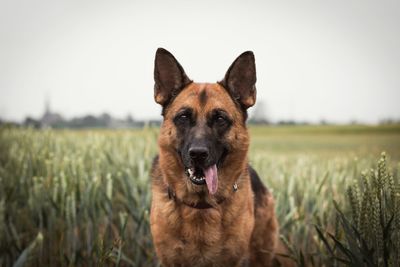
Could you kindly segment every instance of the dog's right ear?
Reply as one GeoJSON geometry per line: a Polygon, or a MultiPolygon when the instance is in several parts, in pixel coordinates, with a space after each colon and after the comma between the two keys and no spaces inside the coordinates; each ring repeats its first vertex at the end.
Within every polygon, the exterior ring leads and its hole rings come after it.
{"type": "Polygon", "coordinates": [[[187,76],[184,71],[182,67],[172,54],[168,51],[162,48],[158,48],[156,52],[155,59],[154,78],[155,82],[154,91],[154,100],[165,108],[175,96],[187,85],[192,82],[187,76]]]}

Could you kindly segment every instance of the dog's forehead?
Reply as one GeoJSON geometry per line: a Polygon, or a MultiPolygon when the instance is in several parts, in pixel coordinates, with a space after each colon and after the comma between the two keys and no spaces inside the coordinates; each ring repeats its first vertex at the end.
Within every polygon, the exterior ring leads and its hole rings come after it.
{"type": "Polygon", "coordinates": [[[235,111],[235,105],[233,101],[226,90],[222,86],[217,83],[190,83],[176,98],[172,104],[171,109],[178,109],[184,106],[189,107],[200,110],[200,111],[204,110],[205,111],[212,107],[213,109],[217,108],[222,109],[229,111],[235,111]]]}

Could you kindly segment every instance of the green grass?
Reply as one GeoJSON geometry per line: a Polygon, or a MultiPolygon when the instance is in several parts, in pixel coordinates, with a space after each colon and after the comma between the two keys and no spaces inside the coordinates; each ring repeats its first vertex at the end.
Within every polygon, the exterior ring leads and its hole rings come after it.
{"type": "Polygon", "coordinates": [[[374,157],[384,150],[396,160],[400,159],[400,125],[388,125],[386,126],[291,126],[269,127],[252,127],[250,130],[252,143],[250,143],[256,154],[260,152],[285,155],[290,154],[306,154],[322,156],[333,156],[337,155],[356,156],[370,156],[374,157]]]}
{"type": "MultiPolygon", "coordinates": [[[[0,133],[0,266],[91,266],[157,266],[152,244],[148,221],[150,200],[149,173],[152,158],[157,152],[156,140],[158,131],[154,129],[132,130],[61,130],[3,129],[0,133]]],[[[277,205],[276,210],[281,226],[281,234],[290,246],[292,256],[299,261],[303,257],[308,264],[316,266],[330,265],[326,248],[315,230],[315,225],[332,232],[338,225],[337,213],[333,205],[333,198],[343,207],[347,207],[346,189],[361,177],[361,172],[377,166],[377,160],[381,151],[386,151],[390,157],[391,167],[396,175],[400,167],[400,126],[287,126],[283,127],[254,127],[250,128],[251,142],[249,160],[275,195],[277,205]]]]}

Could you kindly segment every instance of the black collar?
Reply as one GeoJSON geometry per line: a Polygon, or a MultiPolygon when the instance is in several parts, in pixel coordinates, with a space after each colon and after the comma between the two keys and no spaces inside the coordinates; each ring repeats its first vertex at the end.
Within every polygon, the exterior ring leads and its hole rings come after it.
{"type": "MultiPolygon", "coordinates": [[[[167,189],[169,199],[175,200],[174,201],[178,204],[182,204],[195,209],[204,209],[215,208],[217,207],[213,206],[207,202],[205,201],[201,201],[194,204],[195,203],[187,203],[184,201],[177,198],[175,192],[170,188],[172,187],[168,186],[167,189]]],[[[218,206],[224,202],[226,198],[222,198],[216,201],[218,206]]],[[[233,187],[233,191],[236,192],[238,188],[236,182],[233,187]]]]}

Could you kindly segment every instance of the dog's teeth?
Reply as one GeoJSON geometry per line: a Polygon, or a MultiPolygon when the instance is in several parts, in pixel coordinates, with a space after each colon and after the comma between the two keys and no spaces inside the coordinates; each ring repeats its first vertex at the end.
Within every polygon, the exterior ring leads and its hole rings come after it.
{"type": "Polygon", "coordinates": [[[193,175],[193,173],[192,169],[188,168],[190,169],[187,170],[190,176],[192,177],[193,175]]]}
{"type": "Polygon", "coordinates": [[[200,177],[194,176],[193,178],[194,180],[199,182],[205,179],[203,178],[205,177],[200,177]]]}
{"type": "Polygon", "coordinates": [[[201,181],[204,180],[204,177],[197,177],[197,175],[194,179],[197,181],[201,181]]]}

